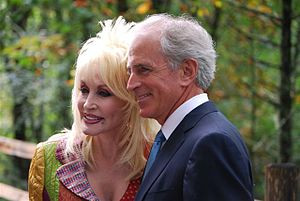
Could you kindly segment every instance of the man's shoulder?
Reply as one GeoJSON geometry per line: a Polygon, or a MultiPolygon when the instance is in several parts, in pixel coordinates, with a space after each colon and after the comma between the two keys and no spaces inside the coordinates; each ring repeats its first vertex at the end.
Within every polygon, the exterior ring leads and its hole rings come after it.
{"type": "Polygon", "coordinates": [[[223,116],[216,107],[213,102],[209,101],[206,102],[198,106],[188,113],[179,125],[180,128],[181,126],[184,130],[197,129],[203,129],[203,127],[211,128],[212,121],[216,121],[219,119],[225,118],[223,116]]]}
{"type": "Polygon", "coordinates": [[[208,101],[196,107],[191,111],[187,114],[187,119],[189,115],[190,116],[194,116],[192,117],[195,118],[195,116],[201,117],[211,113],[218,112],[220,112],[217,108],[215,104],[211,101],[208,101]]]}

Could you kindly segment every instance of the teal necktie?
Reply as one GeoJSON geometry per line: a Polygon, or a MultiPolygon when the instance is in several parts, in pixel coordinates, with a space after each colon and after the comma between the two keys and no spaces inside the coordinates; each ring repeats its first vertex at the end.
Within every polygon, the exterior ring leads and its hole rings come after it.
{"type": "Polygon", "coordinates": [[[156,136],[152,147],[150,153],[149,158],[148,158],[144,173],[143,179],[144,179],[146,175],[149,171],[154,162],[157,155],[163,143],[166,139],[163,134],[161,130],[160,130],[156,136]]]}

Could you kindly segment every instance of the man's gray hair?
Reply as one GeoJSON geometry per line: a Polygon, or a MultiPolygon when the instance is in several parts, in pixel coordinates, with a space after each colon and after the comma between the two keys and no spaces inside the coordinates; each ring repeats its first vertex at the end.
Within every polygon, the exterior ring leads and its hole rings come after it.
{"type": "Polygon", "coordinates": [[[212,38],[204,28],[193,18],[189,16],[185,15],[180,16],[176,17],[168,14],[155,14],[149,16],[143,21],[137,24],[135,28],[139,29],[140,28],[148,30],[153,29],[157,29],[161,35],[160,36],[160,41],[162,52],[167,58],[172,69],[177,69],[182,62],[187,59],[195,59],[198,64],[198,71],[197,80],[198,84],[202,89],[206,90],[210,85],[214,77],[216,66],[216,52],[214,48],[214,44],[212,38]]]}

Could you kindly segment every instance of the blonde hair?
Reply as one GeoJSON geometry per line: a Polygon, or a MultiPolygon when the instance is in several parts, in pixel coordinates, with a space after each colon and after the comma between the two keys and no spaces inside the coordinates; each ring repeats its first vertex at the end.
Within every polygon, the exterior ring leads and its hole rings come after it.
{"type": "Polygon", "coordinates": [[[144,155],[145,147],[153,138],[158,129],[158,124],[153,120],[142,118],[139,114],[139,109],[132,93],[126,89],[128,78],[126,65],[127,63],[128,39],[133,23],[126,23],[124,19],[120,16],[115,20],[107,20],[100,23],[102,30],[96,36],[91,38],[85,42],[79,53],[76,64],[76,69],[74,83],[74,87],[72,91],[72,100],[73,124],[71,130],[66,131],[68,134],[66,148],[66,155],[75,154],[81,157],[91,168],[95,167],[95,161],[93,157],[93,137],[83,134],[80,127],[80,115],[77,106],[77,100],[79,93],[80,83],[80,79],[83,74],[91,78],[100,77],[103,81],[113,93],[117,97],[126,102],[125,106],[122,109],[125,114],[123,119],[121,119],[123,125],[121,129],[123,133],[122,139],[119,143],[122,148],[123,152],[119,160],[119,164],[129,164],[132,170],[128,178],[130,180],[140,176],[145,165],[146,160],[144,155]],[[83,146],[78,146],[81,142],[83,146]]]}

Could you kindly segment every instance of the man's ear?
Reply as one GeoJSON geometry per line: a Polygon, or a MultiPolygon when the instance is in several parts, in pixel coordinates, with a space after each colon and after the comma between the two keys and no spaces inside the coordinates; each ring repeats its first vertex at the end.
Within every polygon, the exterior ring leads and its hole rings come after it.
{"type": "Polygon", "coordinates": [[[191,83],[195,83],[198,72],[198,62],[194,59],[190,58],[192,59],[187,59],[182,62],[181,67],[181,83],[183,86],[187,86],[191,84],[191,83]]]}

